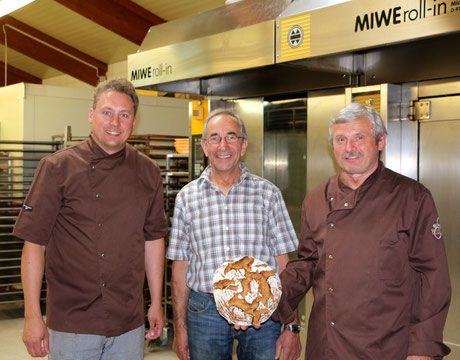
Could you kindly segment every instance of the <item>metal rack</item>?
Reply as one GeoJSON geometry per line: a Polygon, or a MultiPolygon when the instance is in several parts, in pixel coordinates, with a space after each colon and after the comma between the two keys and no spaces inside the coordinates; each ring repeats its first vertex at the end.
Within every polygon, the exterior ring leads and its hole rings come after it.
{"type": "MultiPolygon", "coordinates": [[[[10,141],[2,140],[0,144],[0,195],[0,304],[23,304],[24,299],[20,274],[21,255],[23,244],[23,240],[17,238],[12,235],[13,228],[33,178],[37,165],[41,158],[54,152],[62,146],[62,142],[58,141],[45,142],[35,141],[10,141]]],[[[46,282],[42,281],[41,300],[44,301],[46,297],[46,282]]]]}
{"type": "MultiPolygon", "coordinates": [[[[190,181],[190,173],[188,169],[188,161],[189,157],[188,154],[166,154],[166,168],[164,185],[165,203],[165,210],[166,214],[172,217],[173,213],[175,196],[180,190],[180,189],[190,181]]],[[[169,220],[169,225],[171,222],[169,220]]]]}
{"type": "MultiPolygon", "coordinates": [[[[164,177],[164,189],[165,211],[168,221],[168,227],[170,230],[173,215],[175,198],[182,187],[190,181],[189,162],[189,154],[168,153],[170,154],[163,155],[165,167],[162,173],[164,177]]],[[[149,350],[153,351],[153,345],[156,344],[160,346],[166,345],[173,336],[173,323],[171,289],[171,284],[172,262],[166,259],[165,264],[163,290],[163,306],[166,325],[161,336],[157,341],[149,343],[149,350]]],[[[169,233],[165,240],[168,242],[169,233]]]]}

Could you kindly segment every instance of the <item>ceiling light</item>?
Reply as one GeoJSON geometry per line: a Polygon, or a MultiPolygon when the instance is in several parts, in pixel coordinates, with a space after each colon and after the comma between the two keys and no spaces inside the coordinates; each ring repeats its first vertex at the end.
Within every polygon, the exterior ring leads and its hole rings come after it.
{"type": "Polygon", "coordinates": [[[14,11],[34,1],[35,0],[0,0],[0,17],[1,17],[14,11]]]}

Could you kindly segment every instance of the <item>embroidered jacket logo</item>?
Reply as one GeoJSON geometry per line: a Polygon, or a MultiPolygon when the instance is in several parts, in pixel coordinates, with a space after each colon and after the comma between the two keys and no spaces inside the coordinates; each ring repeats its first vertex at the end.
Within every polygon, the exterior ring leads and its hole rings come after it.
{"type": "Polygon", "coordinates": [[[433,224],[432,233],[435,238],[439,240],[442,237],[441,226],[439,222],[439,217],[438,217],[435,224],[433,224]]]}

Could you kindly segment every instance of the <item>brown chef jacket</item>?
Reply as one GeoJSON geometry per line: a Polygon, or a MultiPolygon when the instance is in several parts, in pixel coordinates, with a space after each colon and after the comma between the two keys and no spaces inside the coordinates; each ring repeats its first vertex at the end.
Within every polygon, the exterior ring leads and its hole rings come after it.
{"type": "Polygon", "coordinates": [[[86,141],[58,152],[41,160],[38,167],[31,187],[15,226],[14,235],[27,241],[46,246],[46,276],[48,288],[47,301],[47,324],[53,330],[66,332],[117,336],[142,325],[144,321],[143,287],[145,274],[144,253],[145,241],[160,239],[167,234],[167,223],[164,215],[162,181],[158,165],[152,160],[129,145],[115,154],[108,155],[90,137],[86,141]]]}
{"type": "Polygon", "coordinates": [[[403,360],[408,355],[439,356],[449,354],[449,348],[442,344],[442,333],[449,306],[451,290],[445,253],[438,215],[431,194],[423,185],[387,169],[380,162],[378,168],[356,191],[346,187],[336,175],[310,192],[303,203],[302,227],[298,259],[291,261],[281,275],[283,295],[275,317],[286,323],[293,320],[293,311],[309,288],[313,286],[314,302],[309,322],[306,352],[306,360],[352,360],[356,359],[383,360],[403,360]]]}

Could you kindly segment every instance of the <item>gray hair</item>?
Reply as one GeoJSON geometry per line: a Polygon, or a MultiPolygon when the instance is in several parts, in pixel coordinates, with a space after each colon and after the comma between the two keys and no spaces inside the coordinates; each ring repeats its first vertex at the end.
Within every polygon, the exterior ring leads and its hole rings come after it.
{"type": "Polygon", "coordinates": [[[129,95],[133,102],[134,112],[134,116],[136,113],[138,108],[139,102],[138,96],[132,83],[128,80],[124,78],[113,78],[115,79],[110,79],[98,84],[95,90],[93,98],[93,106],[92,104],[93,111],[96,107],[97,103],[102,95],[104,93],[108,91],[114,91],[129,95]]]}
{"type": "Polygon", "coordinates": [[[372,132],[376,140],[377,144],[385,133],[387,135],[387,131],[381,117],[375,109],[368,107],[356,102],[354,102],[339,111],[335,116],[331,117],[330,121],[329,132],[329,141],[333,147],[332,128],[334,124],[346,123],[354,121],[360,118],[367,118],[371,122],[372,128],[372,132]]]}
{"type": "Polygon", "coordinates": [[[211,119],[219,115],[226,115],[232,117],[237,120],[239,125],[241,136],[245,139],[247,139],[247,134],[244,123],[240,116],[239,116],[234,112],[228,109],[220,108],[219,108],[210,112],[205,121],[203,130],[202,139],[206,140],[207,125],[211,119]]]}

